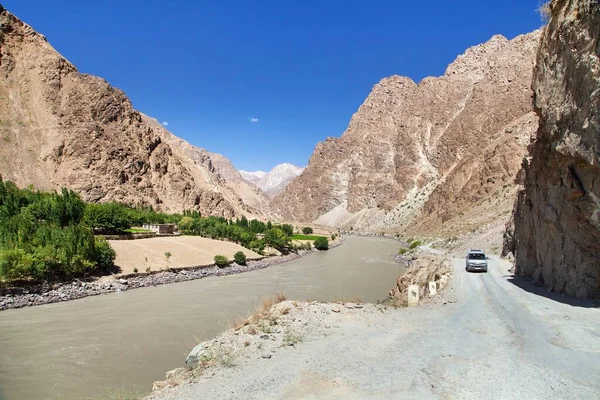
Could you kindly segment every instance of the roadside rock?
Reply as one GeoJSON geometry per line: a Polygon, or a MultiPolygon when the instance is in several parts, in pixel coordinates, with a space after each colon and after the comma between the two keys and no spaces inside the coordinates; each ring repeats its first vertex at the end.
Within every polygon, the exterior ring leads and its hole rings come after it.
{"type": "MultiPolygon", "coordinates": [[[[199,363],[202,357],[202,356],[206,354],[206,350],[203,344],[197,344],[192,350],[187,357],[185,361],[185,364],[187,368],[192,369],[196,367],[199,363]]],[[[166,378],[169,378],[168,374],[166,378]]]]}
{"type": "Polygon", "coordinates": [[[423,255],[414,262],[404,275],[398,277],[396,285],[389,293],[389,297],[393,304],[400,305],[407,305],[408,289],[409,285],[418,285],[420,288],[421,298],[426,298],[429,294],[429,282],[436,282],[436,291],[438,292],[446,285],[452,270],[448,260],[444,258],[432,255],[423,255]]]}
{"type": "Polygon", "coordinates": [[[555,292],[563,292],[579,298],[600,297],[600,52],[600,2],[588,0],[554,0],[550,3],[551,19],[543,35],[539,48],[533,83],[535,112],[540,116],[540,125],[535,142],[530,147],[531,161],[525,164],[525,189],[519,194],[515,215],[515,273],[519,276],[532,278],[555,292]]]}

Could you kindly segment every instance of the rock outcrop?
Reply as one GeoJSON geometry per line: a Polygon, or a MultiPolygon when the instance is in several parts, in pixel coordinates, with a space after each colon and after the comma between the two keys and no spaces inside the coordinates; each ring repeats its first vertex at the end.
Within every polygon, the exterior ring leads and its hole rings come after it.
{"type": "Polygon", "coordinates": [[[305,171],[274,199],[274,204],[288,218],[367,230],[430,229],[453,219],[465,220],[459,214],[477,203],[488,215],[477,224],[485,223],[503,213],[508,217],[516,190],[511,191],[529,140],[537,128],[537,119],[531,107],[531,78],[540,32],[536,31],[510,40],[497,35],[486,43],[469,49],[448,67],[443,77],[427,78],[418,84],[406,77],[392,76],[378,83],[352,118],[347,129],[340,138],[330,138],[318,144],[305,171]],[[500,206],[493,201],[498,198],[503,200],[500,206]]]}
{"type": "Polygon", "coordinates": [[[197,209],[203,213],[229,217],[253,212],[217,173],[207,152],[202,149],[193,158],[186,154],[186,146],[192,147],[136,111],[125,94],[98,77],[82,74],[47,42],[45,37],[0,6],[0,123],[0,173],[4,179],[13,181],[21,186],[32,185],[43,190],[52,190],[63,186],[78,191],[87,202],[116,201],[137,205],[144,205],[167,211],[181,211],[185,209],[197,209]]]}
{"type": "Polygon", "coordinates": [[[389,298],[392,304],[403,306],[407,305],[408,293],[408,289],[410,285],[415,285],[419,286],[419,295],[424,299],[430,296],[430,292],[429,283],[433,281],[436,285],[436,292],[443,288],[450,277],[452,271],[448,259],[440,256],[421,254],[412,264],[405,273],[397,278],[396,286],[389,292],[389,298]]]}
{"type": "Polygon", "coordinates": [[[551,18],[541,40],[534,77],[535,109],[540,118],[540,125],[535,142],[531,145],[530,154],[531,158],[525,165],[525,188],[519,195],[514,218],[515,222],[514,242],[509,241],[506,251],[515,250],[515,273],[520,276],[532,277],[553,290],[582,298],[600,297],[600,39],[600,5],[597,1],[583,0],[555,0],[550,3],[551,18]]]}

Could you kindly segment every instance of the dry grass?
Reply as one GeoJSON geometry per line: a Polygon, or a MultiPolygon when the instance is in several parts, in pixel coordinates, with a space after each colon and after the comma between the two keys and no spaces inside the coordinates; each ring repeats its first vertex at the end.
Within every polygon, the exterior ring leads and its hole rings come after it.
{"type": "Polygon", "coordinates": [[[285,344],[292,345],[301,342],[304,340],[306,333],[305,331],[301,331],[296,329],[287,329],[284,336],[283,340],[285,344]]]}
{"type": "Polygon", "coordinates": [[[243,317],[238,317],[238,318],[234,320],[231,324],[231,327],[236,331],[238,331],[249,323],[248,319],[243,317]]]}
{"type": "Polygon", "coordinates": [[[281,291],[279,291],[275,296],[275,304],[280,303],[287,300],[287,296],[281,291]]]}
{"type": "Polygon", "coordinates": [[[540,16],[540,17],[545,24],[549,22],[551,18],[552,14],[551,8],[550,3],[551,5],[551,1],[547,1],[543,2],[540,1],[538,4],[538,8],[537,10],[540,16]]]}

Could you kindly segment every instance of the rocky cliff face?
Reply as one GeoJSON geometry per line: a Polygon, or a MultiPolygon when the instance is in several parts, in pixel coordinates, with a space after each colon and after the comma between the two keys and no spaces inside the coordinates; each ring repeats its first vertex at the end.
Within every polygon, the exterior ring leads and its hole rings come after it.
{"type": "Polygon", "coordinates": [[[515,273],[521,276],[529,276],[558,292],[564,292],[579,297],[600,297],[600,58],[600,6],[597,1],[581,0],[553,0],[550,5],[552,16],[541,40],[533,84],[535,95],[535,109],[540,118],[540,128],[530,150],[531,159],[526,164],[525,188],[519,195],[514,218],[515,222],[514,242],[509,241],[508,250],[515,250],[515,273]]]}
{"type": "Polygon", "coordinates": [[[74,66],[54,50],[44,37],[0,6],[0,122],[0,173],[4,179],[11,180],[22,186],[32,184],[40,189],[49,190],[64,186],[79,192],[86,201],[117,201],[133,204],[142,204],[169,211],[196,209],[206,214],[230,216],[251,211],[217,174],[207,152],[192,158],[186,154],[185,146],[177,148],[177,138],[135,110],[126,95],[100,78],[79,73],[74,66]]]}
{"type": "Polygon", "coordinates": [[[444,76],[437,78],[427,78],[418,84],[408,78],[396,76],[386,78],[377,84],[352,119],[347,129],[340,138],[330,138],[318,144],[305,171],[274,199],[275,204],[287,218],[301,220],[316,220],[321,223],[367,230],[430,229],[452,219],[461,219],[460,212],[477,203],[490,214],[477,223],[498,217],[498,205],[491,202],[491,198],[501,198],[503,211],[508,216],[511,206],[510,192],[530,138],[537,128],[537,119],[531,107],[531,78],[540,32],[535,32],[510,40],[498,35],[486,43],[469,49],[448,67],[444,76]]]}

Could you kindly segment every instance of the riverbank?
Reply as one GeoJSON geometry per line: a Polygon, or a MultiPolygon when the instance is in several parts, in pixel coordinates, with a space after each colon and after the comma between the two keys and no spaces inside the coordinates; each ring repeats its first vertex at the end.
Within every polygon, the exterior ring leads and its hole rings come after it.
{"type": "Polygon", "coordinates": [[[598,380],[600,347],[597,340],[600,315],[596,309],[578,306],[543,296],[535,296],[505,275],[510,263],[493,257],[487,274],[465,273],[463,259],[449,260],[453,278],[445,291],[419,307],[398,308],[354,303],[280,302],[265,312],[260,307],[256,314],[216,338],[197,345],[188,361],[197,366],[171,370],[164,381],[157,382],[147,400],[189,400],[203,398],[234,399],[262,399],[266,398],[307,399],[459,398],[463,399],[548,398],[597,398],[600,388],[598,380]]]}
{"type": "MultiPolygon", "coordinates": [[[[243,273],[266,268],[288,262],[320,250],[312,249],[310,250],[303,250],[283,256],[277,256],[248,261],[246,266],[239,265],[234,263],[224,268],[219,268],[214,264],[202,265],[145,273],[108,276],[88,281],[79,280],[66,283],[42,284],[25,287],[6,288],[0,289],[0,311],[5,310],[74,300],[86,297],[166,284],[195,280],[210,277],[217,277],[243,273]]],[[[330,242],[329,249],[335,248],[343,243],[343,237],[330,242]]]]}
{"type": "MultiPolygon", "coordinates": [[[[397,322],[406,314],[414,315],[419,313],[419,308],[407,309],[405,299],[409,285],[418,285],[422,298],[421,305],[425,308],[444,306],[453,300],[447,301],[438,293],[446,287],[452,271],[446,258],[422,254],[417,263],[396,281],[396,286],[389,292],[390,300],[380,304],[344,301],[329,303],[313,301],[287,301],[282,293],[273,299],[264,299],[251,316],[234,321],[231,328],[215,338],[196,345],[185,360],[185,366],[166,372],[166,380],[153,383],[153,393],[146,399],[188,399],[209,397],[224,398],[237,398],[242,387],[252,390],[250,398],[272,397],[273,377],[277,377],[278,385],[285,386],[296,385],[294,392],[307,383],[309,388],[316,383],[297,382],[292,371],[305,369],[305,363],[311,363],[315,369],[310,369],[311,373],[323,368],[319,360],[325,352],[317,345],[320,350],[314,351],[315,343],[328,342],[330,347],[337,347],[342,341],[358,355],[347,365],[351,367],[362,364],[370,349],[363,341],[365,337],[380,336],[385,333],[372,328],[383,326],[396,330],[402,326],[397,322]],[[271,377],[248,375],[243,370],[260,370],[271,377]],[[237,382],[232,386],[222,387],[213,393],[223,380],[237,382]],[[308,351],[303,342],[311,342],[308,351]],[[211,385],[210,391],[205,390],[205,385],[211,385]],[[429,282],[435,282],[434,289],[430,287],[429,282]],[[303,362],[297,358],[301,351],[303,362]],[[331,340],[332,335],[336,336],[337,340],[331,340]]],[[[287,389],[274,398],[289,398],[291,392],[287,389]]],[[[423,329],[425,325],[414,328],[423,329]]],[[[311,392],[302,392],[305,396],[311,392]]]]}

